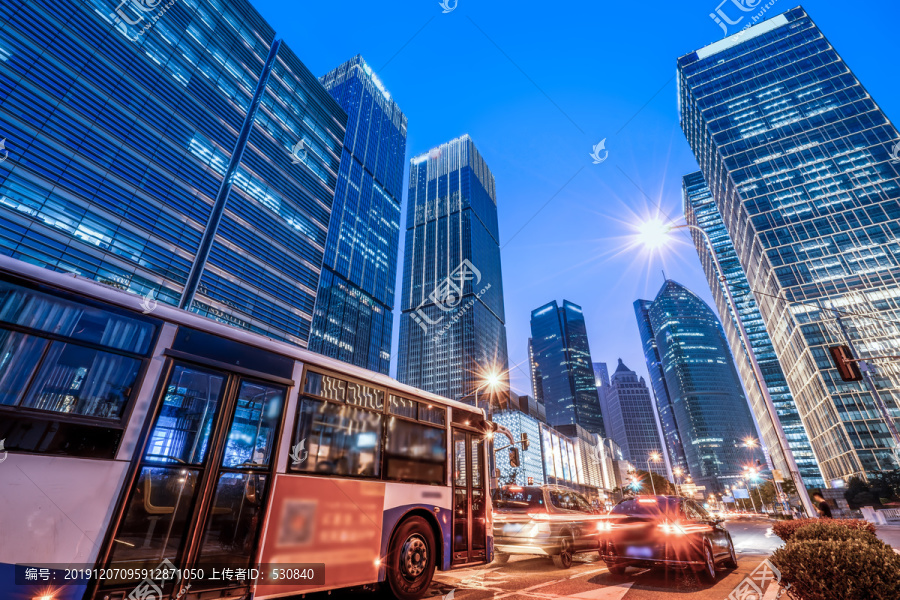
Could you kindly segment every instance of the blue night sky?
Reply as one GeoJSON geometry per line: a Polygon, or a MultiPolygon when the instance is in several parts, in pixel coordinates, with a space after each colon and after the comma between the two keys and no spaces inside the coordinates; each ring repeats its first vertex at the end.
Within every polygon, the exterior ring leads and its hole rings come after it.
{"type": "MultiPolygon", "coordinates": [[[[697,256],[684,235],[672,247],[652,255],[633,246],[633,223],[658,211],[677,220],[681,218],[681,176],[698,168],[677,123],[675,58],[722,38],[723,32],[710,17],[719,0],[691,0],[687,2],[482,2],[459,0],[456,9],[444,15],[438,0],[410,2],[293,2],[282,0],[250,0],[317,77],[360,52],[409,118],[407,159],[464,133],[470,134],[496,177],[507,331],[513,391],[531,394],[527,362],[530,311],[551,300],[567,299],[583,306],[594,360],[615,363],[619,357],[642,375],[646,370],[632,306],[635,298],[653,298],[663,282],[661,271],[712,301],[697,256]],[[591,164],[591,147],[605,137],[609,158],[601,164],[591,164]]],[[[900,118],[897,19],[900,14],[895,1],[874,0],[858,5],[835,1],[808,0],[804,7],[893,122],[900,118]]],[[[764,19],[796,6],[795,0],[776,0],[764,19]]],[[[721,8],[734,18],[741,14],[728,0],[721,8]]],[[[394,348],[396,354],[398,326],[395,316],[394,348]]]]}

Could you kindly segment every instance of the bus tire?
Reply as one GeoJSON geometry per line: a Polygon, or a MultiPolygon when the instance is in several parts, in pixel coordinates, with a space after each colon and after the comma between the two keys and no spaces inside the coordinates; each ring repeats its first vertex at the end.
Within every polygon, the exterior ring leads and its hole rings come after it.
{"type": "Polygon", "coordinates": [[[431,527],[423,517],[412,516],[401,523],[393,535],[387,558],[386,577],[389,589],[398,600],[419,600],[426,593],[434,575],[436,554],[436,545],[431,527]]]}

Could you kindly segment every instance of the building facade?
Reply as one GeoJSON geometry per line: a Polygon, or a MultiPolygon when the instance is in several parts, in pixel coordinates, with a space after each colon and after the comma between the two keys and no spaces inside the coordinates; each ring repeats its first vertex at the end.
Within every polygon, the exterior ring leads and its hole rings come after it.
{"type": "Polygon", "coordinates": [[[666,382],[658,347],[650,323],[648,311],[651,301],[637,300],[634,305],[641,340],[657,410],[661,429],[666,446],[665,450],[674,475],[688,473],[688,468],[682,442],[675,417],[675,412],[666,382]]]}
{"type": "Polygon", "coordinates": [[[398,371],[400,381],[443,396],[472,402],[477,390],[482,400],[488,395],[484,384],[486,375],[498,374],[503,381],[494,394],[495,400],[508,394],[508,364],[497,217],[497,202],[494,177],[469,136],[464,135],[412,159],[410,167],[403,278],[398,371]]]}
{"type": "Polygon", "coordinates": [[[757,431],[720,323],[710,308],[690,290],[671,280],[666,280],[653,302],[646,308],[650,327],[655,338],[690,474],[695,484],[707,486],[707,491],[723,491],[725,485],[732,485],[743,473],[745,467],[765,459],[759,448],[748,447],[745,442],[748,438],[757,439],[757,431]]]}
{"type": "MultiPolygon", "coordinates": [[[[895,250],[900,231],[900,167],[892,162],[892,151],[900,134],[802,7],[794,9],[677,59],[681,126],[694,153],[749,284],[825,480],[837,484],[849,477],[897,467],[894,442],[872,393],[861,383],[843,383],[829,361],[828,346],[845,342],[835,315],[839,315],[861,357],[900,353],[900,258],[895,250]]],[[[900,365],[880,362],[874,380],[895,424],[900,416],[900,365]]]]}
{"type": "MultiPolygon", "coordinates": [[[[661,457],[665,452],[665,447],[658,424],[655,407],[645,380],[630,369],[619,359],[617,367],[610,380],[610,386],[605,398],[605,409],[604,420],[607,426],[609,438],[617,444],[625,459],[640,469],[647,469],[650,456],[658,453],[661,457]]],[[[661,476],[671,478],[665,460],[649,461],[649,469],[661,476]]]]}
{"type": "Polygon", "coordinates": [[[749,342],[761,369],[764,381],[775,406],[779,420],[805,485],[821,487],[825,484],[783,372],[744,273],[737,258],[733,244],[701,173],[697,172],[683,177],[683,199],[685,216],[688,223],[702,228],[709,236],[726,280],[721,282],[705,240],[699,232],[692,232],[696,249],[711,289],[719,315],[729,315],[721,320],[727,339],[745,387],[763,441],[776,467],[786,474],[790,472],[781,450],[775,430],[763,397],[756,383],[755,376],[735,319],[740,318],[749,335],[749,342]],[[728,286],[738,308],[738,316],[733,313],[725,295],[724,285],[728,286]]]}
{"type": "Polygon", "coordinates": [[[158,13],[137,9],[138,4],[99,0],[73,1],[60,11],[60,3],[37,0],[0,14],[3,54],[0,69],[9,83],[0,99],[0,132],[9,154],[0,166],[0,252],[50,269],[68,272],[136,294],[136,304],[152,308],[156,302],[178,305],[217,320],[303,346],[307,344],[345,132],[346,114],[247,0],[177,2],[158,13]],[[302,156],[293,151],[302,140],[306,149],[302,156]]]}
{"type": "Polygon", "coordinates": [[[362,56],[358,55],[322,77],[320,81],[348,115],[347,125],[324,256],[309,346],[313,351],[384,374],[389,372],[400,223],[400,216],[408,121],[362,56]]]}
{"type": "Polygon", "coordinates": [[[530,356],[532,360],[531,371],[534,375],[535,386],[539,386],[541,391],[535,395],[542,399],[546,408],[548,422],[551,426],[580,425],[590,432],[605,435],[599,399],[595,381],[583,313],[580,306],[565,300],[562,306],[553,301],[531,312],[530,356]]]}

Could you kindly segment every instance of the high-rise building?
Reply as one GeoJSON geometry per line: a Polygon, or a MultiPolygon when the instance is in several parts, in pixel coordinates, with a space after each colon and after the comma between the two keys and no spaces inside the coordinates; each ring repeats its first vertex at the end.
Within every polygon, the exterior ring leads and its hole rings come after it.
{"type": "Polygon", "coordinates": [[[361,56],[357,56],[321,77],[322,84],[349,115],[325,251],[309,345],[311,350],[372,370],[387,374],[390,366],[394,297],[396,278],[403,178],[406,148],[407,120],[381,82],[361,56]]]}
{"type": "Polygon", "coordinates": [[[592,367],[592,363],[582,308],[564,299],[561,308],[555,300],[531,312],[531,333],[530,344],[532,359],[532,373],[539,373],[540,379],[534,383],[540,387],[540,395],[546,408],[548,423],[553,426],[572,424],[580,425],[590,432],[605,435],[600,404],[592,367]]]}
{"type": "Polygon", "coordinates": [[[660,423],[661,429],[666,446],[665,450],[674,474],[685,474],[689,472],[681,438],[678,430],[671,398],[667,386],[659,352],[649,319],[648,311],[651,301],[637,300],[634,305],[641,340],[660,423]]]}
{"type": "Polygon", "coordinates": [[[486,375],[497,374],[504,380],[493,396],[498,400],[508,393],[508,360],[502,285],[496,198],[494,177],[469,136],[464,135],[412,159],[410,167],[402,291],[398,379],[403,382],[446,397],[473,402],[477,390],[481,407],[489,392],[484,385],[486,375]]]}
{"type": "MultiPolygon", "coordinates": [[[[900,134],[802,7],[793,9],[678,59],[679,101],[681,124],[742,267],[821,470],[827,482],[896,467],[892,437],[871,391],[862,383],[843,383],[828,358],[828,346],[846,342],[834,316],[840,316],[861,357],[900,353],[900,259],[894,249],[900,236],[900,171],[890,156],[900,134]]],[[[896,425],[900,416],[900,364],[880,363],[873,379],[896,425]]]]}
{"type": "Polygon", "coordinates": [[[744,473],[744,467],[765,459],[759,448],[748,447],[744,441],[749,438],[757,439],[757,431],[720,323],[708,305],[687,288],[671,280],[666,280],[656,297],[646,308],[647,321],[641,327],[649,327],[655,339],[672,407],[690,474],[696,484],[705,486],[712,491],[723,491],[725,485],[733,485],[744,473]]]}
{"type": "Polygon", "coordinates": [[[544,423],[547,423],[546,415],[546,411],[543,403],[537,401],[532,397],[528,395],[518,395],[511,404],[511,408],[529,415],[544,423]]]}
{"type": "Polygon", "coordinates": [[[529,336],[528,343],[529,372],[533,395],[537,401],[543,403],[542,388],[540,381],[542,377],[539,368],[536,364],[534,357],[534,351],[532,338],[529,336]]]}
{"type": "Polygon", "coordinates": [[[740,318],[749,336],[749,342],[761,369],[764,381],[775,406],[779,420],[804,482],[808,486],[824,486],[824,481],[781,367],[744,273],[737,258],[733,244],[701,173],[696,172],[683,177],[683,191],[684,211],[688,223],[702,228],[709,236],[726,280],[722,282],[711,257],[705,240],[701,234],[693,232],[695,245],[720,315],[727,315],[721,322],[747,392],[753,412],[765,444],[776,467],[786,473],[791,472],[781,452],[777,436],[763,397],[756,383],[752,366],[741,338],[734,314],[727,300],[723,286],[727,285],[735,300],[740,318]]]}
{"type": "MultiPolygon", "coordinates": [[[[619,358],[617,367],[610,380],[610,386],[605,397],[606,412],[604,416],[609,438],[613,440],[621,450],[625,458],[637,468],[647,470],[649,460],[653,454],[663,455],[666,449],[660,432],[653,401],[648,387],[644,379],[631,370],[619,358]]],[[[649,463],[649,469],[663,477],[671,478],[666,460],[650,461],[649,463]]]]}
{"type": "Polygon", "coordinates": [[[8,83],[0,97],[0,131],[8,153],[0,168],[0,252],[49,269],[69,272],[143,296],[148,306],[157,300],[280,340],[307,345],[345,131],[347,115],[247,0],[175,2],[150,11],[146,5],[96,0],[65,3],[37,0],[0,12],[3,51],[0,69],[8,83]]]}

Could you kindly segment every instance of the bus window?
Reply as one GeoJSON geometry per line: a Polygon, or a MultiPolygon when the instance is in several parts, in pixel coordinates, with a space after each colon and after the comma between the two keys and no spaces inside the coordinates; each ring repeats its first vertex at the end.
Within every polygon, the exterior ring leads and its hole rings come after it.
{"type": "Polygon", "coordinates": [[[447,454],[445,430],[406,421],[392,416],[387,423],[385,446],[385,476],[388,479],[409,482],[436,484],[443,484],[446,480],[446,462],[447,454]]]}
{"type": "Polygon", "coordinates": [[[380,473],[382,422],[382,415],[354,407],[304,398],[301,404],[299,423],[295,444],[302,443],[309,456],[291,465],[293,470],[328,474],[368,477],[378,477],[380,473]]]}
{"type": "Polygon", "coordinates": [[[251,381],[243,381],[239,393],[234,421],[228,438],[222,466],[235,468],[252,467],[266,467],[270,460],[280,421],[285,389],[251,381]]]}

